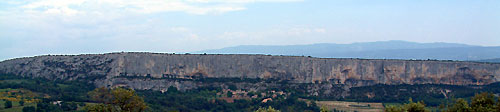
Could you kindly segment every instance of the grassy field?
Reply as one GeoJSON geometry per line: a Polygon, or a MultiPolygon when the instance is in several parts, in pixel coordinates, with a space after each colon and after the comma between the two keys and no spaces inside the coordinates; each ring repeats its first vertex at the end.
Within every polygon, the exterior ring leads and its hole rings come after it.
{"type": "MultiPolygon", "coordinates": [[[[383,103],[384,107],[393,106],[400,106],[404,104],[398,103],[384,103],[384,105],[383,103]]],[[[437,111],[435,112],[440,111],[439,107],[431,107],[427,106],[426,108],[432,111],[432,112],[437,111]]]]}
{"type": "Polygon", "coordinates": [[[403,104],[399,103],[383,103],[384,107],[391,106],[399,106],[403,104]]]}
{"type": "Polygon", "coordinates": [[[13,106],[12,108],[5,108],[4,103],[5,105],[5,101],[1,100],[0,101],[0,112],[22,112],[23,107],[28,106],[36,106],[36,104],[34,103],[25,103],[25,105],[24,106],[20,106],[19,103],[20,102],[12,102],[13,106]]]}
{"type": "Polygon", "coordinates": [[[361,112],[382,112],[384,108],[384,105],[381,103],[373,103],[355,102],[336,101],[316,101],[316,102],[318,106],[327,108],[329,110],[340,110],[350,112],[356,112],[354,111],[361,112]]]}
{"type": "MultiPolygon", "coordinates": [[[[35,100],[28,100],[24,99],[24,98],[28,98],[32,99],[38,95],[28,90],[23,89],[19,89],[3,88],[4,89],[0,89],[0,112],[18,112],[22,111],[23,107],[27,106],[36,106],[36,104],[35,103],[31,103],[27,102],[29,101],[33,102],[35,100]],[[5,103],[7,100],[11,100],[13,105],[12,108],[5,108],[5,103]],[[22,99],[26,100],[24,106],[19,105],[19,101],[22,99]]],[[[20,81],[14,80],[8,80],[11,81],[19,82],[20,81]]]]}
{"type": "Polygon", "coordinates": [[[15,90],[13,91],[18,90],[20,89],[16,89],[6,88],[2,88],[4,89],[0,89],[0,92],[5,92],[12,91],[15,90]]]}
{"type": "Polygon", "coordinates": [[[19,80],[17,79],[12,79],[10,80],[0,80],[0,83],[17,83],[28,82],[28,81],[20,79],[19,80]]]}

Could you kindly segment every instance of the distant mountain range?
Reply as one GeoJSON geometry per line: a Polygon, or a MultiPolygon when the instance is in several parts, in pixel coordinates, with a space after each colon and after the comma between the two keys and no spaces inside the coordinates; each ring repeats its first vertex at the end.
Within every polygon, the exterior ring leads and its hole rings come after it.
{"type": "Polygon", "coordinates": [[[480,60],[477,61],[481,62],[487,62],[496,63],[500,63],[500,58],[496,58],[494,59],[490,59],[480,60]]]}
{"type": "Polygon", "coordinates": [[[446,60],[452,60],[469,61],[480,60],[483,62],[492,62],[488,59],[493,59],[500,60],[500,46],[489,47],[452,43],[420,43],[395,40],[391,41],[384,41],[370,42],[346,44],[339,44],[327,43],[304,45],[244,45],[219,49],[206,50],[194,52],[195,53],[224,54],[260,54],[283,55],[306,56],[329,58],[355,58],[378,59],[418,59],[425,60],[429,59],[446,60]]]}

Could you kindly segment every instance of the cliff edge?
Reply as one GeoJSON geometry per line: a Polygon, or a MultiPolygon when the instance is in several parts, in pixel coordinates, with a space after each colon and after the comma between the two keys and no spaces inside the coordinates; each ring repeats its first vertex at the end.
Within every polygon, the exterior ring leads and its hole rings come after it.
{"type": "Polygon", "coordinates": [[[462,85],[484,85],[500,81],[500,64],[494,63],[424,60],[394,60],[372,59],[352,59],[318,58],[295,56],[282,56],[230,54],[221,55],[215,54],[174,54],[152,53],[109,53],[104,54],[64,55],[50,55],[13,59],[0,62],[0,72],[32,77],[42,77],[55,80],[71,80],[88,79],[99,86],[128,86],[137,89],[157,89],[161,90],[170,86],[174,85],[180,88],[192,88],[197,86],[196,79],[213,78],[267,79],[286,81],[290,83],[322,83],[347,85],[351,87],[379,84],[439,84],[462,85]]]}

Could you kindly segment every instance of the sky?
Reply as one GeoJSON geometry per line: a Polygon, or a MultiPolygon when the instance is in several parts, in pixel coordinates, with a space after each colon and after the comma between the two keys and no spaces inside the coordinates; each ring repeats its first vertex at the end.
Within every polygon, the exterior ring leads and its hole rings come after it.
{"type": "Polygon", "coordinates": [[[327,43],[345,43],[402,40],[416,42],[444,42],[488,46],[500,46],[500,0],[0,0],[0,60],[29,56],[51,54],[104,53],[126,51],[155,52],[190,52],[242,45],[285,45],[327,43]]]}

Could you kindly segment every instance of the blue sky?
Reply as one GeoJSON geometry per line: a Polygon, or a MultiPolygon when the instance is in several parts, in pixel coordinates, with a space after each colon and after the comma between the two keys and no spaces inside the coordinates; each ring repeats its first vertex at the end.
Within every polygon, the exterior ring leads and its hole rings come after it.
{"type": "Polygon", "coordinates": [[[1,0],[0,5],[0,60],[18,57],[51,54],[101,53],[123,51],[176,52],[187,52],[241,45],[280,45],[326,43],[344,43],[398,40],[402,40],[418,42],[445,42],[489,46],[500,46],[500,0],[348,0],[1,0]]]}

